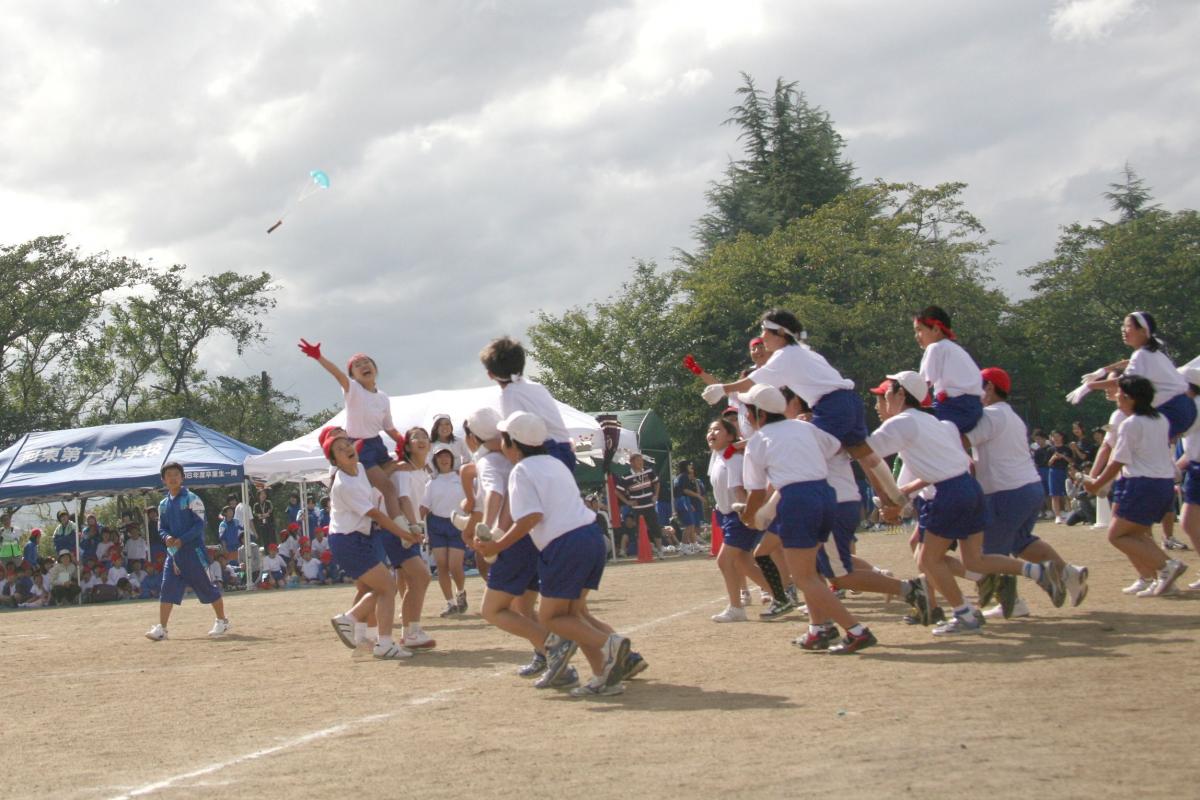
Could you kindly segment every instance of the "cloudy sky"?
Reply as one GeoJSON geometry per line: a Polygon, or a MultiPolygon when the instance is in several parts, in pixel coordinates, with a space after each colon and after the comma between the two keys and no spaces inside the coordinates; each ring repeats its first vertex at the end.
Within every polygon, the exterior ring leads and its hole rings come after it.
{"type": "Polygon", "coordinates": [[[8,0],[0,33],[0,163],[0,242],[13,243],[41,234],[66,233],[79,248],[188,265],[196,272],[268,270],[280,285],[266,345],[240,358],[222,346],[204,354],[209,369],[243,375],[266,368],[310,410],[340,402],[336,386],[294,348],[299,336],[322,342],[334,357],[365,349],[380,361],[382,386],[394,394],[481,384],[476,352],[491,335],[523,332],[538,309],[555,312],[612,294],[636,257],[668,263],[674,247],[691,247],[691,225],[704,210],[703,191],[739,150],[733,129],[721,126],[745,70],[768,89],[778,76],[793,81],[831,115],[863,180],[966,181],[968,204],[997,240],[995,278],[1014,297],[1026,289],[1018,270],[1050,255],[1059,225],[1106,213],[1100,194],[1130,161],[1168,208],[1197,207],[1200,184],[1200,5],[1190,0],[1029,0],[997,2],[827,2],[680,0],[653,2],[340,2],[180,3],[8,0]],[[333,188],[298,205],[275,234],[265,234],[312,169],[326,170],[333,188]]]}

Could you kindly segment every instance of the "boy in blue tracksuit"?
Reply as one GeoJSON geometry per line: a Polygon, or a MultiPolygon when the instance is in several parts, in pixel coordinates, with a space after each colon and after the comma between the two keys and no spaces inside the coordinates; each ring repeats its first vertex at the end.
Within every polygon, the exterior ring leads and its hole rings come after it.
{"type": "Polygon", "coordinates": [[[217,620],[208,636],[215,638],[225,635],[231,626],[225,615],[220,589],[212,583],[207,571],[208,559],[204,541],[205,519],[203,501],[183,486],[184,471],[180,464],[172,462],[163,466],[160,473],[168,495],[159,503],[159,535],[166,547],[168,554],[163,568],[160,595],[160,622],[146,633],[147,638],[158,642],[167,638],[167,625],[174,605],[182,603],[185,587],[190,586],[201,603],[211,604],[217,620]]]}

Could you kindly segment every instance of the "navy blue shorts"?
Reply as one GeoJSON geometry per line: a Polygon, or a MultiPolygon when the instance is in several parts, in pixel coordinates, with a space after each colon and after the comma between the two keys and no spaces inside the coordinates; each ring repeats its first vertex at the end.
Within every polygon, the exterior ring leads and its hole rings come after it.
{"type": "Polygon", "coordinates": [[[577,462],[573,447],[570,442],[561,442],[551,439],[546,439],[542,446],[547,450],[548,454],[560,460],[574,474],[577,462]]]}
{"type": "Polygon", "coordinates": [[[557,599],[579,599],[583,590],[598,590],[605,565],[607,551],[605,541],[599,529],[594,522],[563,534],[554,540],[539,554],[538,569],[542,596],[557,599]]]}
{"type": "Polygon", "coordinates": [[[812,408],[813,415],[812,422],[815,426],[838,439],[846,448],[865,443],[868,435],[865,414],[865,407],[861,396],[849,389],[839,389],[822,396],[812,408]]]}
{"type": "Polygon", "coordinates": [[[752,552],[762,538],[762,532],[747,527],[735,513],[724,514],[718,510],[716,513],[723,537],[724,544],[743,551],[752,552]]]}
{"type": "Polygon", "coordinates": [[[361,464],[368,468],[385,464],[391,459],[391,454],[383,443],[381,436],[376,436],[355,441],[361,443],[359,450],[359,459],[361,464]]]}
{"type": "Polygon", "coordinates": [[[672,515],[671,506],[670,502],[665,500],[658,500],[655,506],[660,527],[666,526],[671,524],[670,520],[672,515]]]}
{"type": "Polygon", "coordinates": [[[674,508],[681,522],[685,526],[695,526],[699,525],[699,516],[695,511],[689,500],[690,498],[686,497],[676,498],[674,502],[674,508]]]}
{"type": "Polygon", "coordinates": [[[1039,481],[1015,489],[997,492],[985,496],[990,517],[984,531],[983,554],[1017,555],[1039,539],[1032,533],[1044,504],[1045,494],[1039,481]]]}
{"type": "Polygon", "coordinates": [[[972,431],[982,417],[983,411],[981,396],[965,394],[954,397],[947,397],[943,399],[934,399],[933,408],[935,416],[942,421],[949,421],[957,427],[962,435],[972,431]]]}
{"type": "Polygon", "coordinates": [[[370,540],[375,552],[375,556],[379,562],[390,568],[399,568],[407,559],[420,556],[420,545],[407,545],[398,537],[383,529],[373,526],[370,540]]]}
{"type": "Polygon", "coordinates": [[[431,549],[438,548],[451,548],[465,550],[466,546],[461,532],[455,528],[448,518],[429,514],[426,518],[428,544],[431,549]]]}
{"type": "Polygon", "coordinates": [[[1189,463],[1184,475],[1182,487],[1182,492],[1183,502],[1187,504],[1200,505],[1200,462],[1193,461],[1189,463]]]}
{"type": "Polygon", "coordinates": [[[1050,485],[1049,479],[1050,471],[1050,467],[1042,467],[1040,466],[1036,468],[1040,478],[1044,493],[1049,497],[1050,485]]]}
{"type": "Polygon", "coordinates": [[[1156,407],[1167,419],[1169,423],[1169,438],[1173,439],[1189,430],[1196,420],[1197,416],[1197,408],[1194,400],[1185,393],[1177,395],[1164,403],[1156,407]]]}
{"type": "Polygon", "coordinates": [[[377,565],[383,563],[371,538],[359,532],[346,533],[330,533],[328,539],[333,559],[339,568],[351,578],[356,580],[377,565]]]}
{"type": "Polygon", "coordinates": [[[781,498],[777,509],[778,533],[785,549],[809,549],[820,546],[828,537],[832,529],[834,511],[836,504],[836,494],[825,480],[794,482],[779,489],[781,498]]]}
{"type": "Polygon", "coordinates": [[[823,544],[817,555],[817,568],[819,573],[830,580],[853,573],[852,546],[855,540],[855,532],[861,519],[861,504],[855,500],[836,504],[833,514],[832,534],[823,544]]]}
{"type": "Polygon", "coordinates": [[[1066,469],[1058,467],[1048,467],[1047,486],[1047,492],[1050,497],[1066,497],[1066,469]]]}
{"type": "Polygon", "coordinates": [[[988,523],[987,505],[981,488],[976,480],[966,472],[953,478],[937,483],[935,497],[922,506],[920,523],[923,530],[944,539],[959,540],[984,531],[988,523]]]}
{"type": "Polygon", "coordinates": [[[539,552],[529,536],[525,536],[499,554],[496,562],[490,565],[487,580],[488,589],[520,597],[528,590],[538,591],[540,585],[538,571],[539,552]]]}
{"type": "Polygon", "coordinates": [[[160,602],[180,605],[184,595],[185,588],[190,586],[201,603],[210,604],[220,599],[222,595],[219,587],[213,584],[207,571],[208,561],[202,547],[195,549],[182,548],[173,555],[168,554],[164,566],[160,594],[160,602]],[[175,575],[175,567],[179,568],[180,575],[175,575]]]}
{"type": "Polygon", "coordinates": [[[1159,523],[1174,506],[1174,482],[1171,478],[1124,477],[1119,501],[1114,511],[1114,516],[1145,526],[1149,526],[1159,523]]]}

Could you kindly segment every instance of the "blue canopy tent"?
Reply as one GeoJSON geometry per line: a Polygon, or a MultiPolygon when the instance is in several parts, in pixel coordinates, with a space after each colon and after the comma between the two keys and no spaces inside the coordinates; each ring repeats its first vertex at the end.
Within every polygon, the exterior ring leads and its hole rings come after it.
{"type": "MultiPolygon", "coordinates": [[[[243,499],[248,505],[243,464],[246,458],[262,451],[183,417],[169,420],[109,425],[60,431],[28,433],[0,454],[0,504],[30,503],[69,498],[81,498],[161,489],[161,465],[176,461],[184,467],[186,484],[194,489],[242,484],[243,499]]],[[[77,535],[76,555],[77,569],[79,552],[77,535]]],[[[250,552],[247,529],[246,553],[250,552]]]]}

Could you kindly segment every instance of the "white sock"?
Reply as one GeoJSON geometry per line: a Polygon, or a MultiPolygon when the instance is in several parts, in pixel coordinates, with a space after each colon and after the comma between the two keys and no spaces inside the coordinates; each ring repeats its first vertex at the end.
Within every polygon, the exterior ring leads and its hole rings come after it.
{"type": "Polygon", "coordinates": [[[356,644],[366,641],[368,628],[366,623],[360,622],[354,622],[354,640],[356,644]]]}
{"type": "Polygon", "coordinates": [[[983,580],[984,575],[980,573],[970,570],[964,570],[965,578],[971,581],[976,582],[983,580]]]}
{"type": "Polygon", "coordinates": [[[382,648],[386,648],[394,644],[392,637],[389,633],[388,635],[381,635],[379,636],[377,645],[382,648]]]}
{"type": "Polygon", "coordinates": [[[865,631],[864,627],[860,622],[848,629],[848,633],[855,636],[861,636],[865,631]]]}
{"type": "Polygon", "coordinates": [[[821,633],[825,627],[823,624],[819,625],[813,624],[809,624],[809,633],[813,635],[817,635],[821,633]]]}
{"type": "Polygon", "coordinates": [[[1043,574],[1043,570],[1040,564],[1029,562],[1025,562],[1022,567],[1022,571],[1024,576],[1036,581],[1041,579],[1043,574]]]}
{"type": "Polygon", "coordinates": [[[366,636],[368,640],[373,640],[378,641],[379,635],[377,627],[366,627],[366,636]]]}

